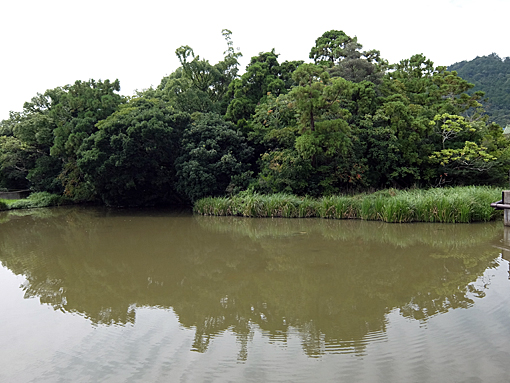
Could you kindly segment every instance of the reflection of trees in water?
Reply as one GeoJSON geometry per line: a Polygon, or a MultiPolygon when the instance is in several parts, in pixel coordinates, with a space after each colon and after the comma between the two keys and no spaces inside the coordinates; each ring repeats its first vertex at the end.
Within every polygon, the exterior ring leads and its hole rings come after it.
{"type": "Polygon", "coordinates": [[[247,359],[247,347],[256,327],[272,342],[286,342],[290,333],[298,333],[307,355],[320,355],[329,350],[362,354],[370,334],[384,334],[387,312],[398,308],[402,315],[421,320],[454,308],[468,307],[473,303],[471,295],[484,295],[471,285],[487,268],[495,266],[498,253],[486,245],[502,231],[497,225],[392,225],[355,221],[239,219],[228,219],[175,214],[170,220],[166,212],[129,210],[117,211],[94,209],[54,209],[52,215],[13,217],[0,225],[0,262],[15,273],[25,275],[27,280],[23,287],[27,297],[35,297],[57,309],[83,314],[96,324],[135,323],[135,306],[172,307],[183,326],[197,329],[192,349],[203,353],[216,335],[228,330],[236,334],[240,346],[239,359],[247,359]]]}
{"type": "Polygon", "coordinates": [[[401,224],[390,224],[378,221],[348,220],[318,219],[285,219],[281,218],[271,219],[253,219],[241,217],[228,217],[194,216],[201,227],[215,232],[234,233],[256,240],[273,237],[278,238],[293,236],[297,236],[311,232],[319,234],[327,239],[347,241],[359,240],[390,244],[399,247],[407,247],[413,245],[424,245],[452,250],[456,248],[465,249],[469,246],[479,244],[501,234],[501,224],[496,222],[479,224],[439,224],[423,223],[401,224]]]}

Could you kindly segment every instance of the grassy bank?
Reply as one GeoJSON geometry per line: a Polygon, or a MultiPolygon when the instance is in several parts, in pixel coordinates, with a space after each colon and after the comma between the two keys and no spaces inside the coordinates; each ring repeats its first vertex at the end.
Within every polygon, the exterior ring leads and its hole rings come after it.
{"type": "Polygon", "coordinates": [[[30,195],[24,199],[12,200],[0,199],[0,210],[20,209],[37,208],[41,207],[58,206],[71,203],[70,199],[58,195],[45,192],[38,192],[30,195]]]}
{"type": "Polygon", "coordinates": [[[353,196],[332,196],[316,199],[285,194],[264,195],[246,192],[230,197],[205,198],[196,202],[193,209],[195,213],[205,215],[260,217],[281,217],[290,218],[313,217],[336,219],[351,219],[378,220],[386,222],[424,222],[465,223],[472,222],[489,221],[502,216],[502,212],[494,210],[489,204],[501,199],[501,189],[469,186],[463,187],[400,191],[392,189],[369,194],[361,194],[353,196]]]}

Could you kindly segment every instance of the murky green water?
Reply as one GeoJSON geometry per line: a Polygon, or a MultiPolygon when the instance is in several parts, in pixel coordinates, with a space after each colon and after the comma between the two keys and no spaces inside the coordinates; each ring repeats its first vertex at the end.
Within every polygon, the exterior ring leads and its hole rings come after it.
{"type": "Polygon", "coordinates": [[[62,208],[0,213],[0,382],[445,382],[506,382],[510,373],[510,286],[507,257],[509,246],[502,223],[461,225],[415,224],[404,225],[357,221],[261,219],[193,216],[185,211],[62,208]]]}

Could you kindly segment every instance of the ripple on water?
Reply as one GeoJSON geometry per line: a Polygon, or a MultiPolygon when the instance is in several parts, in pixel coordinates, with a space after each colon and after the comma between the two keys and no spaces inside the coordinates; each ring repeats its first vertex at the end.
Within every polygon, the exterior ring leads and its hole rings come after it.
{"type": "Polygon", "coordinates": [[[352,354],[358,356],[362,356],[366,355],[366,349],[369,344],[375,344],[373,343],[383,342],[387,340],[387,334],[382,330],[375,331],[369,332],[366,336],[361,339],[349,340],[330,340],[326,342],[325,347],[325,352],[333,354],[352,354]]]}

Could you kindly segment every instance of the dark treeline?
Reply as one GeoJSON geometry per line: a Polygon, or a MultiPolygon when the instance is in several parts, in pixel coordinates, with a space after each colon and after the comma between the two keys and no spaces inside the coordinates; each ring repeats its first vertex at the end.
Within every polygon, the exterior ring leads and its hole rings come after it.
{"type": "Polygon", "coordinates": [[[286,192],[301,195],[319,196],[392,187],[399,188],[478,184],[500,184],[506,179],[510,166],[510,148],[499,124],[490,123],[481,103],[483,92],[469,92],[474,86],[446,67],[435,67],[432,61],[420,54],[391,65],[376,50],[364,51],[356,38],[334,30],[324,33],[310,50],[311,64],[300,61],[279,61],[274,49],[252,57],[243,75],[238,74],[240,53],[234,50],[230,31],[223,30],[227,47],[222,61],[213,64],[197,55],[189,45],[175,50],[181,66],[154,88],[140,91],[133,98],[119,95],[119,81],[80,81],[39,94],[0,124],[0,188],[44,191],[64,195],[77,202],[96,201],[113,206],[153,205],[163,203],[189,203],[204,197],[236,193],[247,188],[262,193],[286,192]]]}

